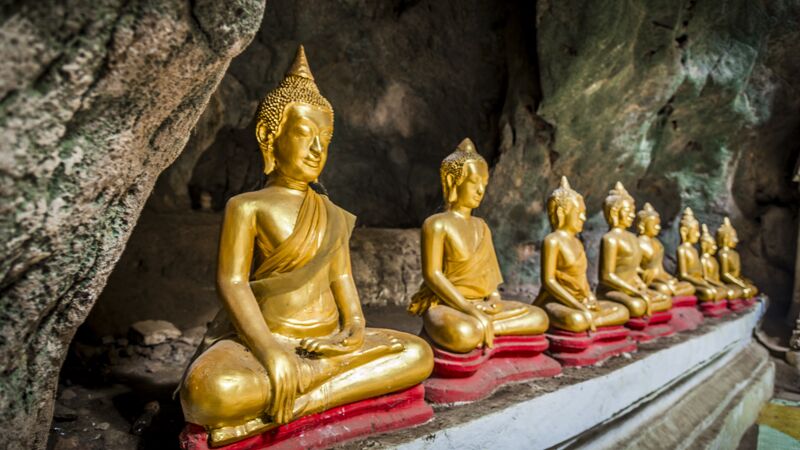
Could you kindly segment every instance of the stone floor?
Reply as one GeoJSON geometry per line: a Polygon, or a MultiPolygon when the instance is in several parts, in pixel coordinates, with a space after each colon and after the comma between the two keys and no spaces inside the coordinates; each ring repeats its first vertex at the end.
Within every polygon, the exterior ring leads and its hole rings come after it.
{"type": "MultiPolygon", "coordinates": [[[[127,339],[107,339],[90,346],[77,340],[63,370],[48,449],[98,449],[111,448],[123,450],[161,448],[177,448],[177,436],[183,425],[179,403],[170,396],[198,337],[194,330],[177,340],[149,347],[132,343],[127,339]]],[[[558,378],[539,380],[526,389],[502,388],[489,399],[465,407],[437,410],[436,423],[424,427],[440,427],[482,415],[508,404],[529,398],[532,389],[542,393],[554,391],[563,385],[575,383],[608,373],[654,352],[703,333],[714,321],[709,322],[696,330],[642,345],[639,352],[610,360],[601,366],[577,369],[569,368],[558,378]]],[[[369,326],[393,328],[416,334],[421,329],[421,321],[406,314],[403,309],[395,307],[365,309],[369,326]]],[[[800,372],[775,359],[777,370],[775,398],[797,402],[800,398],[800,372]]],[[[739,449],[756,449],[763,434],[755,427],[744,436],[739,449]]],[[[368,439],[343,446],[347,449],[364,448],[378,445],[378,439],[368,439]]],[[[400,442],[402,437],[395,434],[393,438],[400,442]]],[[[391,443],[381,442],[381,447],[391,443]]]]}

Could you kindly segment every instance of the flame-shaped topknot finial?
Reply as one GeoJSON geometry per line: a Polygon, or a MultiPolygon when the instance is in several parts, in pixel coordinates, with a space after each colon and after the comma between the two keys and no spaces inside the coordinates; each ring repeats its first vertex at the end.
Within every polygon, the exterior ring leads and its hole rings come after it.
{"type": "Polygon", "coordinates": [[[303,45],[299,45],[295,57],[294,61],[285,75],[291,75],[300,77],[305,78],[314,82],[314,78],[311,72],[306,56],[303,45]]]}

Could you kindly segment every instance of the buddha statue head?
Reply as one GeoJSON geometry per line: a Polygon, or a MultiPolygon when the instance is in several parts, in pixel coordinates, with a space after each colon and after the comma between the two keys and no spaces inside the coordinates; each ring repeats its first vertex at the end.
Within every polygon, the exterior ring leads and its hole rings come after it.
{"type": "Polygon", "coordinates": [[[716,233],[717,243],[720,248],[735,248],[738,243],[738,237],[735,229],[732,225],[728,217],[725,217],[722,224],[721,224],[716,233]]]}
{"type": "Polygon", "coordinates": [[[619,180],[609,192],[603,203],[603,210],[604,216],[610,228],[618,228],[626,229],[632,225],[635,217],[635,202],[632,196],[627,191],[619,180]]]}
{"type": "Polygon", "coordinates": [[[256,135],[264,160],[264,173],[268,175],[274,171],[283,176],[293,180],[308,183],[316,181],[323,169],[327,158],[327,149],[333,134],[333,110],[331,104],[321,95],[308,65],[303,46],[299,46],[294,62],[279,85],[267,94],[260,104],[257,113],[256,135]]]}
{"type": "Polygon", "coordinates": [[[637,226],[639,234],[653,238],[654,237],[658,236],[661,229],[660,220],[660,216],[650,203],[645,203],[642,210],[637,213],[637,226]]]}
{"type": "Polygon", "coordinates": [[[684,212],[680,221],[679,232],[681,237],[681,241],[685,243],[693,244],[697,243],[700,236],[699,227],[699,223],[695,217],[691,208],[687,207],[684,212]]]}
{"type": "Polygon", "coordinates": [[[547,201],[547,212],[550,223],[553,230],[563,230],[572,233],[578,233],[583,230],[583,226],[586,220],[586,211],[583,196],[571,188],[566,177],[562,176],[560,185],[550,196],[547,201]]]}
{"type": "Polygon", "coordinates": [[[465,138],[458,146],[455,151],[446,157],[442,162],[440,168],[440,174],[444,198],[448,210],[457,207],[464,207],[471,210],[477,208],[482,200],[489,178],[488,164],[482,156],[478,154],[473,143],[469,138],[465,138]]]}
{"type": "Polygon", "coordinates": [[[713,255],[717,252],[717,247],[716,242],[714,238],[710,233],[706,224],[702,224],[702,233],[700,241],[701,243],[701,252],[704,254],[713,255]]]}

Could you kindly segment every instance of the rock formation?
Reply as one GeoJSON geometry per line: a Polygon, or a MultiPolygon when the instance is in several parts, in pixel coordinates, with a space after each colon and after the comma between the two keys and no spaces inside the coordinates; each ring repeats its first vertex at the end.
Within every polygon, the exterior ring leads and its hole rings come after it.
{"type": "Polygon", "coordinates": [[[181,152],[194,125],[228,67],[229,61],[246,47],[260,25],[264,4],[255,0],[216,2],[95,0],[68,2],[45,1],[4,3],[0,28],[0,131],[3,143],[0,164],[0,364],[0,431],[6,448],[44,448],[59,370],[73,334],[89,312],[119,256],[159,173],[181,152]]]}

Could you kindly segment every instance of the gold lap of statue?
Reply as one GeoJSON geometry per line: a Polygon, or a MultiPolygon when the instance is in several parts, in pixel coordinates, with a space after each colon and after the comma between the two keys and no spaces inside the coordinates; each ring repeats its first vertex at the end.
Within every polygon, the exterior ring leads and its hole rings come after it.
{"type": "Polygon", "coordinates": [[[717,243],[719,247],[717,256],[720,266],[720,272],[721,280],[729,284],[734,284],[740,287],[743,291],[744,298],[750,298],[758,295],[759,290],[752,281],[746,278],[741,275],[741,267],[739,254],[735,249],[738,242],[738,237],[735,229],[731,224],[729,218],[725,217],[722,224],[718,229],[716,233],[717,243]]]}
{"type": "Polygon", "coordinates": [[[744,298],[744,290],[737,285],[732,283],[728,284],[724,283],[720,277],[719,265],[715,255],[717,251],[716,241],[707,228],[706,224],[702,224],[701,247],[701,263],[704,280],[719,290],[724,291],[726,299],[737,299],[744,298]]]}
{"type": "Polygon", "coordinates": [[[649,203],[645,203],[643,209],[639,212],[637,221],[639,246],[642,253],[642,259],[641,263],[642,277],[645,281],[649,281],[649,287],[669,296],[690,296],[695,294],[695,288],[691,283],[680,281],[665,270],[663,265],[664,249],[663,245],[657,237],[661,229],[659,214],[649,203]]]}
{"type": "Polygon", "coordinates": [[[697,298],[701,301],[715,301],[725,299],[728,293],[726,289],[715,286],[708,282],[704,277],[703,267],[695,245],[698,241],[700,237],[700,226],[691,209],[687,207],[681,219],[679,230],[681,238],[681,243],[677,250],[678,279],[691,283],[695,288],[697,298]]]}
{"type": "Polygon", "coordinates": [[[410,313],[423,316],[424,331],[438,346],[454,352],[465,353],[481,346],[492,347],[495,335],[535,335],[544,333],[548,327],[548,317],[540,308],[520,302],[502,299],[496,287],[503,282],[488,226],[481,218],[472,216],[472,210],[480,205],[489,179],[488,164],[476,151],[473,142],[467,138],[460,143],[457,149],[442,162],[440,170],[442,185],[447,211],[429,217],[423,224],[421,232],[421,259],[424,282],[414,296],[408,309],[410,313]]]}
{"type": "Polygon", "coordinates": [[[547,211],[553,232],[545,237],[541,251],[541,287],[534,304],[543,308],[547,313],[552,327],[573,332],[595,331],[597,327],[620,325],[625,324],[629,318],[628,309],[617,303],[603,299],[598,300],[590,288],[587,276],[587,260],[583,245],[576,235],[582,231],[586,216],[586,210],[583,198],[579,193],[571,189],[566,177],[562,177],[560,187],[552,193],[547,202],[547,211]]]}
{"type": "Polygon", "coordinates": [[[323,170],[333,132],[333,109],[327,100],[319,93],[301,46],[292,67],[278,87],[269,93],[259,107],[256,134],[264,159],[268,181],[265,189],[234,196],[226,206],[219,247],[217,285],[224,307],[212,324],[196,357],[186,371],[179,393],[186,421],[206,427],[212,445],[227,444],[306,415],[341,405],[408,388],[426,379],[432,371],[433,357],[430,347],[420,338],[396,331],[366,328],[350,267],[349,238],[356,218],[310,188],[323,170]]]}
{"type": "Polygon", "coordinates": [[[669,310],[672,306],[671,296],[649,288],[643,279],[639,276],[642,254],[637,237],[627,229],[633,224],[635,216],[635,201],[619,181],[604,200],[603,211],[610,230],[602,237],[600,252],[599,279],[598,294],[603,295],[610,300],[623,304],[629,311],[631,317],[652,316],[653,313],[669,310]]]}

